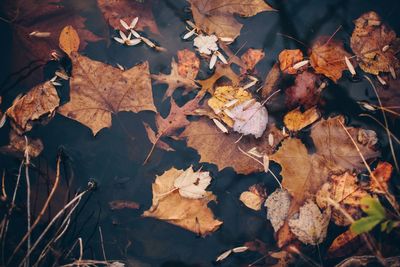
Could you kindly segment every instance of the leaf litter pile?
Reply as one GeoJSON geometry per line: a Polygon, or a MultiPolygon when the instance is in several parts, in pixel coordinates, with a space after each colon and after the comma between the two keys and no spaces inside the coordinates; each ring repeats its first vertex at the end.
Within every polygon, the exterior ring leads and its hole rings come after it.
{"type": "MultiPolygon", "coordinates": [[[[376,12],[368,11],[355,18],[345,38],[338,38],[344,30],[340,24],[332,34],[315,36],[308,45],[287,35],[280,36],[295,42],[274,54],[259,45],[247,45],[241,37],[247,22],[260,16],[275,16],[283,11],[268,4],[264,0],[214,1],[190,0],[182,2],[180,26],[172,32],[182,50],[171,46],[153,14],[157,1],[95,1],[91,4],[76,6],[58,1],[40,1],[21,0],[4,2],[4,22],[9,24],[13,36],[12,69],[22,76],[13,84],[3,83],[0,116],[2,136],[6,138],[0,150],[4,159],[19,159],[19,171],[11,170],[4,163],[1,196],[3,217],[0,234],[3,248],[2,263],[12,266],[38,266],[51,262],[72,266],[151,266],[128,258],[127,250],[144,249],[131,244],[129,238],[124,246],[125,258],[109,260],[106,256],[109,244],[100,224],[95,226],[102,254],[90,259],[81,236],[69,230],[74,227],[74,213],[85,195],[96,194],[97,182],[86,177],[87,185],[74,191],[68,188],[78,181],[59,182],[74,170],[74,153],[59,143],[56,166],[49,164],[46,196],[40,208],[34,199],[43,197],[45,186],[32,188],[29,172],[44,173],[43,160],[47,149],[45,131],[56,124],[66,133],[78,127],[92,141],[100,142],[118,126],[123,130],[127,147],[141,143],[129,156],[138,170],[134,185],[129,184],[131,177],[115,177],[113,181],[123,187],[141,184],[145,186],[143,201],[135,195],[114,197],[106,204],[110,210],[128,214],[131,210],[138,220],[152,222],[151,227],[166,223],[191,234],[205,240],[218,236],[224,239],[224,250],[215,250],[205,266],[216,262],[230,266],[332,266],[399,266],[400,207],[398,203],[399,153],[399,110],[400,40],[389,24],[376,12]],[[229,207],[262,219],[267,236],[254,234],[244,242],[228,238],[231,220],[242,221],[240,215],[228,219],[219,200],[230,197],[229,207]],[[106,50],[142,54],[121,63],[112,63],[90,53],[91,45],[106,50]],[[345,95],[353,95],[347,87],[352,83],[363,83],[358,89],[373,96],[345,103],[333,96],[338,89],[345,95]],[[83,16],[77,10],[98,9],[96,20],[101,20],[105,30],[90,30],[83,16]],[[242,187],[239,193],[231,193],[228,185],[218,182],[229,172],[235,177],[232,183],[239,183],[258,176],[257,182],[242,187]],[[21,236],[11,237],[13,213],[18,213],[27,231],[21,236]],[[21,185],[27,192],[25,203],[19,204],[16,196],[21,185]],[[132,113],[139,122],[132,128],[122,117],[132,113]],[[68,236],[73,245],[66,249],[63,244],[68,236]],[[19,94],[13,93],[15,87],[28,88],[19,94]],[[151,64],[157,59],[165,69],[151,64]],[[267,59],[273,63],[263,70],[267,59]],[[35,227],[45,222],[49,226],[35,227]]],[[[117,168],[118,163],[109,163],[105,168],[117,168]]],[[[151,255],[153,247],[146,247],[147,253],[151,255]]]]}

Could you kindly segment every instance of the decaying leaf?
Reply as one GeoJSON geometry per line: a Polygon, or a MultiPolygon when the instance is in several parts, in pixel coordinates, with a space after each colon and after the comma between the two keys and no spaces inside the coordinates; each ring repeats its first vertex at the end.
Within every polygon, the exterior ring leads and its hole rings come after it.
{"type": "Polygon", "coordinates": [[[360,236],[356,234],[349,230],[347,230],[334,239],[328,250],[328,255],[331,257],[344,257],[350,255],[351,255],[357,251],[362,244],[361,241],[362,243],[360,236]]]}
{"type": "Polygon", "coordinates": [[[7,110],[6,114],[11,118],[16,130],[20,134],[31,130],[35,122],[42,118],[46,117],[53,117],[55,109],[59,106],[60,99],[55,88],[50,81],[46,82],[38,85],[31,89],[30,91],[20,98],[14,101],[13,105],[7,110]]]}
{"type": "Polygon", "coordinates": [[[270,95],[277,90],[277,86],[279,83],[281,76],[280,68],[278,63],[275,63],[271,69],[268,73],[265,79],[265,82],[261,90],[261,96],[264,98],[266,98],[270,95]]]}
{"type": "Polygon", "coordinates": [[[111,210],[129,209],[135,209],[135,210],[140,208],[140,205],[137,203],[132,201],[122,200],[115,200],[108,203],[111,210]]]}
{"type": "Polygon", "coordinates": [[[216,83],[220,78],[225,77],[229,79],[232,83],[233,86],[238,86],[240,81],[240,79],[238,75],[232,70],[231,65],[232,64],[221,64],[217,63],[215,69],[214,74],[205,80],[197,80],[197,83],[201,85],[201,90],[199,94],[204,94],[208,92],[213,95],[214,93],[214,88],[216,83]]]}
{"type": "Polygon", "coordinates": [[[371,178],[370,183],[370,190],[373,192],[382,194],[388,191],[388,184],[392,175],[393,167],[390,163],[386,162],[379,162],[377,166],[373,171],[373,174],[376,179],[376,180],[371,178]],[[383,192],[382,190],[382,186],[384,190],[383,192]]]}
{"type": "Polygon", "coordinates": [[[206,195],[202,198],[198,199],[192,199],[184,197],[177,191],[174,185],[177,178],[184,173],[184,171],[173,168],[158,176],[152,186],[153,194],[153,203],[151,208],[143,213],[143,216],[148,217],[152,217],[163,220],[203,236],[211,233],[217,230],[222,223],[221,221],[215,219],[212,212],[207,205],[210,201],[217,199],[211,192],[206,191],[206,195]]]}
{"type": "Polygon", "coordinates": [[[59,41],[59,46],[66,54],[70,56],[72,52],[77,52],[79,48],[80,42],[79,36],[77,32],[71,25],[64,27],[60,34],[59,41]]]}
{"type": "Polygon", "coordinates": [[[285,221],[288,216],[291,200],[290,194],[286,190],[282,189],[277,189],[269,196],[265,202],[265,206],[267,209],[267,217],[270,221],[273,227],[275,232],[276,232],[284,225],[285,221]]]}
{"type": "Polygon", "coordinates": [[[178,52],[178,64],[173,57],[171,63],[171,70],[170,74],[152,74],[151,77],[158,83],[164,83],[169,85],[164,95],[163,100],[164,100],[168,97],[172,96],[173,92],[178,88],[181,87],[185,88],[185,94],[193,90],[199,86],[195,83],[195,78],[199,69],[200,62],[194,53],[188,50],[182,50],[178,52]]]}
{"type": "Polygon", "coordinates": [[[274,10],[262,0],[217,0],[211,1],[189,0],[193,16],[196,26],[208,34],[214,34],[221,38],[234,40],[240,33],[242,26],[234,17],[235,14],[245,17],[250,17],[264,11],[270,11],[274,10]]]}
{"type": "Polygon", "coordinates": [[[330,211],[328,210],[321,212],[316,204],[312,201],[309,200],[300,208],[298,216],[297,215],[293,218],[289,219],[289,225],[290,229],[296,236],[300,241],[306,244],[316,245],[322,243],[326,237],[330,218],[330,211]]]}
{"type": "Polygon", "coordinates": [[[149,69],[148,63],[145,62],[124,71],[101,62],[95,61],[89,58],[72,52],[71,59],[73,67],[72,74],[72,79],[70,79],[70,101],[61,107],[58,112],[63,115],[79,122],[90,128],[95,136],[102,129],[111,126],[111,115],[123,111],[139,112],[145,110],[156,111],[153,100],[149,69]]]}
{"type": "MultiPolygon", "coordinates": [[[[318,192],[316,198],[317,203],[320,208],[325,209],[330,206],[326,199],[329,198],[339,204],[353,219],[357,219],[361,217],[360,200],[364,197],[369,196],[368,192],[364,189],[358,185],[356,175],[345,172],[344,174],[338,175],[332,175],[328,184],[326,182],[318,192]]],[[[352,224],[341,211],[333,208],[331,220],[337,225],[342,226],[346,226],[352,224]]]]}
{"type": "Polygon", "coordinates": [[[257,138],[260,138],[263,134],[267,126],[268,120],[268,113],[266,108],[260,103],[252,99],[245,102],[234,107],[231,111],[234,121],[233,130],[244,135],[252,135],[257,138]]]}
{"type": "Polygon", "coordinates": [[[265,53],[260,49],[256,49],[250,48],[241,56],[241,59],[243,63],[245,66],[245,68],[242,68],[241,71],[242,74],[246,73],[248,71],[252,71],[260,60],[261,60],[265,57],[265,53]]]}
{"type": "Polygon", "coordinates": [[[115,29],[124,30],[120,22],[121,19],[129,24],[134,18],[138,17],[140,18],[135,28],[139,30],[143,30],[148,27],[151,32],[158,34],[159,31],[154,19],[152,9],[153,5],[151,0],[141,1],[119,0],[97,0],[98,5],[106,21],[115,29]]]}
{"type": "Polygon", "coordinates": [[[296,76],[294,85],[290,87],[285,90],[286,98],[286,106],[290,108],[294,108],[300,105],[304,106],[305,108],[309,108],[316,105],[320,100],[320,94],[323,88],[323,84],[318,76],[310,72],[306,71],[301,73],[296,76]]]}
{"type": "MultiPolygon", "coordinates": [[[[344,117],[338,116],[325,120],[321,120],[312,128],[311,135],[315,148],[315,154],[309,154],[304,144],[298,139],[293,138],[285,139],[277,152],[270,156],[270,159],[281,165],[282,169],[281,174],[283,178],[282,185],[289,192],[293,198],[290,209],[289,216],[295,213],[305,200],[313,196],[326,181],[330,173],[341,173],[347,170],[363,170],[365,167],[357,151],[341,125],[344,121],[344,117]]],[[[291,238],[290,232],[287,224],[285,224],[278,233],[278,245],[282,246],[289,242],[291,238]]],[[[377,157],[380,154],[371,148],[360,144],[359,148],[361,152],[367,160],[377,157]]],[[[355,140],[359,129],[351,127],[346,128],[355,140]]]]}
{"type": "Polygon", "coordinates": [[[352,223],[350,229],[353,233],[358,234],[365,233],[370,231],[376,226],[382,222],[386,220],[386,211],[380,202],[378,198],[369,196],[362,198],[360,202],[362,210],[368,215],[357,220],[352,223]]]}
{"type": "Polygon", "coordinates": [[[219,170],[221,170],[227,167],[232,167],[238,174],[247,174],[264,171],[264,166],[248,156],[244,155],[241,151],[247,151],[255,147],[261,154],[270,154],[273,152],[274,148],[283,138],[282,132],[272,125],[269,125],[261,138],[256,139],[252,136],[244,136],[239,142],[235,143],[240,137],[240,135],[235,133],[231,133],[227,135],[223,133],[207,118],[201,118],[200,120],[191,122],[185,129],[179,137],[187,139],[187,145],[197,150],[201,157],[200,162],[206,162],[216,164],[219,170]],[[268,143],[268,134],[272,134],[274,137],[273,148],[268,143]]]}
{"type": "Polygon", "coordinates": [[[297,49],[290,50],[286,49],[279,54],[279,63],[280,69],[283,73],[292,74],[297,74],[297,72],[301,69],[303,69],[307,67],[303,66],[302,68],[298,69],[293,68],[293,66],[297,63],[302,61],[303,59],[303,54],[301,50],[297,49]]]}
{"type": "Polygon", "coordinates": [[[378,14],[372,11],[364,14],[354,21],[355,25],[355,28],[351,37],[351,47],[353,51],[357,56],[360,61],[360,67],[366,72],[377,75],[381,72],[389,72],[393,69],[399,68],[400,63],[396,55],[399,51],[400,41],[396,36],[396,33],[388,26],[384,24],[378,14]]]}
{"type": "Polygon", "coordinates": [[[249,208],[257,211],[261,209],[261,207],[264,202],[266,198],[266,193],[265,188],[264,188],[260,185],[254,185],[250,187],[249,187],[248,191],[244,191],[240,196],[240,200],[245,206],[249,208]]]}
{"type": "Polygon", "coordinates": [[[41,66],[36,66],[30,76],[27,82],[29,86],[39,83],[43,81],[43,71],[44,63],[51,59],[50,55],[51,51],[58,48],[59,38],[59,34],[66,25],[72,25],[77,31],[81,39],[79,50],[83,50],[86,46],[88,42],[94,42],[101,39],[85,28],[85,19],[67,5],[63,5],[60,0],[44,0],[40,1],[28,0],[7,0],[5,3],[9,12],[7,19],[12,20],[13,31],[12,60],[14,70],[19,70],[22,66],[26,66],[27,62],[39,62],[41,66]],[[45,38],[39,38],[29,33],[36,32],[46,32],[50,35],[45,38]]]}
{"type": "Polygon", "coordinates": [[[9,145],[4,146],[0,148],[0,153],[9,154],[13,155],[17,157],[24,157],[26,152],[28,153],[29,157],[34,158],[40,155],[44,147],[42,141],[39,139],[32,139],[18,134],[13,130],[11,130],[9,134],[9,145]]]}
{"type": "Polygon", "coordinates": [[[290,130],[291,131],[298,131],[304,128],[313,123],[320,118],[320,116],[319,112],[316,107],[313,107],[303,112],[302,113],[299,107],[296,109],[291,111],[284,116],[284,121],[286,128],[290,130]]]}
{"type": "MultiPolygon", "coordinates": [[[[337,40],[332,39],[326,36],[322,36],[316,40],[312,47],[310,57],[310,62],[312,66],[316,72],[322,74],[336,82],[342,77],[342,72],[348,68],[345,61],[345,57],[351,58],[351,55],[344,50],[343,43],[337,40]]],[[[352,62],[354,67],[355,62],[352,62]]]]}

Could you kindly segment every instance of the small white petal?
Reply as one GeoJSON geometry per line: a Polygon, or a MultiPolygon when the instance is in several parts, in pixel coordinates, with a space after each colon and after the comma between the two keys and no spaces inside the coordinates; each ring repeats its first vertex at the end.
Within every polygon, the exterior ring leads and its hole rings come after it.
{"type": "Polygon", "coordinates": [[[237,247],[232,249],[232,252],[237,253],[239,253],[244,252],[248,250],[248,247],[247,246],[243,246],[241,247],[237,247]]]}
{"type": "Polygon", "coordinates": [[[113,37],[113,39],[119,43],[123,44],[126,42],[122,39],[117,37],[113,37]]]}
{"type": "Polygon", "coordinates": [[[132,29],[130,30],[134,37],[139,38],[141,37],[139,33],[132,29]]]}
{"type": "Polygon", "coordinates": [[[381,77],[378,75],[376,75],[376,76],[378,80],[382,85],[386,85],[387,84],[385,80],[381,77]]]}
{"type": "Polygon", "coordinates": [[[128,39],[125,33],[121,31],[119,31],[120,36],[124,41],[128,39]]]}
{"type": "Polygon", "coordinates": [[[213,54],[210,60],[209,68],[212,69],[213,69],[215,65],[217,60],[217,56],[214,54],[213,54]]]}
{"type": "Polygon", "coordinates": [[[156,45],[151,41],[147,38],[143,37],[141,37],[142,41],[152,48],[156,47],[156,45]]]}
{"type": "Polygon", "coordinates": [[[131,29],[130,28],[128,24],[124,21],[121,19],[120,20],[120,24],[127,30],[131,29]]]}
{"type": "Polygon", "coordinates": [[[135,27],[137,24],[139,18],[137,17],[135,17],[132,21],[130,25],[130,29],[136,28],[135,27]]]}
{"type": "Polygon", "coordinates": [[[0,121],[0,128],[1,128],[5,125],[6,119],[6,114],[3,114],[3,115],[0,121]]]}
{"type": "Polygon", "coordinates": [[[348,69],[353,76],[356,75],[356,71],[355,71],[354,67],[347,56],[344,57],[345,61],[346,64],[348,69]]]}
{"type": "Polygon", "coordinates": [[[224,133],[228,133],[228,129],[219,121],[217,119],[213,119],[213,121],[218,128],[224,133]]]}
{"type": "Polygon", "coordinates": [[[216,53],[218,57],[224,64],[228,64],[227,60],[226,59],[223,55],[222,53],[221,55],[221,53],[217,51],[217,53],[216,53]]]}
{"type": "Polygon", "coordinates": [[[268,143],[272,148],[274,144],[274,136],[270,133],[268,136],[268,143]]]}
{"type": "Polygon", "coordinates": [[[249,83],[243,87],[243,89],[247,89],[253,86],[257,83],[257,81],[253,81],[249,83]]]}
{"type": "Polygon", "coordinates": [[[293,68],[297,70],[298,69],[308,64],[309,62],[309,60],[303,60],[305,61],[301,61],[293,65],[293,68]]]}
{"type": "Polygon", "coordinates": [[[229,37],[220,37],[220,40],[223,42],[230,43],[234,41],[234,39],[229,37]]]}
{"type": "Polygon", "coordinates": [[[239,100],[238,99],[234,99],[228,102],[223,106],[227,107],[230,107],[236,104],[239,100]]]}
{"type": "Polygon", "coordinates": [[[128,40],[126,41],[126,45],[131,46],[133,46],[139,44],[141,41],[141,39],[131,39],[133,40],[128,40]]]}
{"type": "Polygon", "coordinates": [[[217,257],[216,262],[222,261],[223,260],[227,258],[232,252],[232,250],[227,250],[229,251],[226,251],[219,256],[217,257]]]}
{"type": "Polygon", "coordinates": [[[264,155],[263,158],[263,162],[264,170],[267,174],[269,170],[269,159],[268,155],[264,155]]]}
{"type": "Polygon", "coordinates": [[[190,31],[183,36],[184,41],[185,40],[189,38],[194,35],[195,31],[195,29],[194,29],[190,31]]]}
{"type": "Polygon", "coordinates": [[[186,21],[187,24],[194,29],[196,28],[196,26],[193,22],[188,20],[189,21],[186,21]]]}

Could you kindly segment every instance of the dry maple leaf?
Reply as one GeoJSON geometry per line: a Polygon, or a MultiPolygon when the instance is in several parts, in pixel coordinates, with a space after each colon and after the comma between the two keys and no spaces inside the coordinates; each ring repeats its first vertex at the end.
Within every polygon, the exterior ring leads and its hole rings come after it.
{"type": "Polygon", "coordinates": [[[209,185],[212,179],[209,172],[198,171],[194,172],[191,166],[176,178],[174,182],[174,188],[178,189],[180,196],[191,199],[199,199],[203,198],[207,196],[207,191],[205,190],[209,185]]]}
{"type": "Polygon", "coordinates": [[[294,108],[300,105],[304,106],[305,108],[309,108],[317,104],[320,100],[320,95],[322,88],[322,84],[319,76],[310,72],[306,71],[301,73],[296,76],[294,85],[290,87],[285,90],[286,100],[286,106],[290,108],[294,108]]]}
{"type": "Polygon", "coordinates": [[[178,64],[173,57],[171,63],[171,70],[170,74],[152,74],[151,77],[155,80],[157,84],[168,84],[168,87],[163,97],[163,101],[168,97],[172,96],[172,95],[177,88],[181,87],[185,88],[185,94],[193,90],[199,86],[195,83],[195,78],[197,75],[199,69],[200,61],[192,51],[186,50],[182,50],[178,52],[178,64]]]}
{"type": "Polygon", "coordinates": [[[59,105],[60,100],[58,96],[57,92],[55,88],[50,81],[38,85],[31,89],[30,91],[20,98],[14,101],[13,105],[8,109],[6,113],[12,120],[14,127],[20,134],[31,130],[34,122],[47,115],[51,118],[54,114],[54,111],[59,105]]]}
{"type": "Polygon", "coordinates": [[[253,71],[258,62],[264,58],[265,56],[265,54],[262,49],[257,49],[249,48],[241,57],[241,59],[243,63],[245,66],[245,68],[241,68],[241,73],[244,74],[249,71],[253,71]]]}
{"type": "Polygon", "coordinates": [[[286,127],[291,131],[298,131],[311,124],[318,120],[320,117],[319,111],[314,107],[307,110],[303,112],[302,113],[299,106],[298,108],[287,113],[284,117],[284,122],[286,127]]]}
{"type": "MultiPolygon", "coordinates": [[[[338,175],[332,175],[329,182],[324,184],[317,194],[316,199],[317,204],[320,208],[325,209],[331,205],[327,202],[327,198],[331,199],[337,203],[352,217],[356,220],[360,218],[362,214],[360,207],[360,200],[364,197],[369,196],[368,192],[357,184],[357,179],[356,175],[345,172],[344,174],[338,175]]],[[[343,214],[341,210],[333,209],[331,220],[337,225],[342,226],[347,226],[351,224],[351,222],[343,214]]]]}
{"type": "Polygon", "coordinates": [[[213,213],[207,206],[209,202],[217,198],[210,192],[206,192],[205,197],[198,199],[192,199],[184,197],[180,194],[174,185],[177,178],[182,175],[184,171],[173,168],[156,177],[156,179],[152,186],[153,196],[153,200],[152,207],[143,213],[143,216],[148,217],[152,217],[163,220],[203,236],[215,231],[219,228],[222,223],[221,221],[215,219],[213,213]]]}
{"type": "Polygon", "coordinates": [[[129,25],[134,18],[139,17],[139,20],[135,28],[139,30],[143,30],[148,27],[151,32],[158,34],[159,32],[158,28],[155,22],[152,11],[153,3],[155,1],[149,0],[142,1],[124,0],[97,0],[98,5],[104,17],[108,22],[114,29],[124,30],[119,20],[125,21],[129,25]]]}
{"type": "MultiPolygon", "coordinates": [[[[314,43],[311,49],[310,60],[311,65],[317,73],[322,74],[336,82],[342,77],[342,72],[348,68],[345,62],[345,57],[351,58],[351,55],[344,50],[343,43],[339,41],[332,39],[327,36],[320,36],[314,43]]],[[[353,62],[354,67],[355,62],[353,62]]]]}
{"type": "Polygon", "coordinates": [[[244,136],[239,142],[235,143],[240,137],[240,135],[236,133],[224,134],[207,118],[201,118],[200,120],[191,122],[185,129],[179,137],[187,139],[187,145],[197,150],[201,157],[200,162],[206,162],[215,164],[221,170],[228,167],[232,167],[237,174],[247,174],[264,171],[264,166],[248,156],[244,155],[240,150],[247,151],[255,147],[261,154],[270,154],[273,152],[274,148],[283,138],[283,133],[273,125],[268,125],[268,127],[261,138],[257,139],[251,136],[244,136]],[[273,146],[271,147],[268,143],[268,135],[273,136],[273,146]]]}
{"type": "Polygon", "coordinates": [[[249,208],[257,211],[261,209],[261,207],[265,200],[267,195],[264,187],[258,184],[249,187],[248,191],[246,191],[242,192],[239,199],[245,206],[249,208]]]}
{"type": "Polygon", "coordinates": [[[262,0],[215,0],[211,1],[193,0],[188,0],[190,3],[193,16],[196,26],[208,34],[214,34],[221,38],[228,38],[233,41],[236,37],[240,35],[240,31],[243,25],[237,21],[234,17],[235,14],[245,17],[250,17],[264,11],[273,11],[274,9],[268,5],[262,0]]]}
{"type": "Polygon", "coordinates": [[[58,112],[63,115],[79,122],[90,128],[95,136],[102,129],[111,126],[111,115],[123,111],[139,112],[145,110],[156,111],[153,100],[149,69],[148,63],[145,62],[124,71],[101,62],[95,61],[89,58],[76,53],[71,53],[71,59],[73,67],[72,72],[72,79],[70,79],[70,101],[59,108],[58,112]]]}
{"type": "Polygon", "coordinates": [[[11,130],[9,134],[9,144],[0,148],[0,153],[8,154],[15,155],[13,156],[24,158],[26,152],[28,153],[29,157],[34,158],[40,155],[44,147],[42,141],[39,139],[33,139],[23,136],[17,134],[15,130],[11,130]]]}
{"type": "Polygon", "coordinates": [[[301,67],[303,68],[297,69],[293,68],[293,66],[297,63],[302,61],[303,59],[303,54],[301,50],[297,49],[290,50],[286,49],[279,53],[279,63],[280,69],[283,73],[292,74],[297,74],[301,69],[305,69],[307,67],[305,66],[301,67]]]}
{"type": "Polygon", "coordinates": [[[28,84],[30,85],[38,83],[42,81],[42,69],[44,65],[50,58],[51,51],[58,48],[58,38],[61,31],[66,25],[72,25],[78,32],[81,39],[80,50],[84,49],[88,42],[94,42],[101,39],[85,28],[85,19],[81,17],[73,10],[63,6],[59,0],[10,0],[5,3],[8,16],[13,22],[13,47],[13,69],[17,70],[29,63],[37,63],[41,64],[29,78],[28,84]],[[47,37],[41,38],[30,34],[35,31],[41,33],[51,34],[47,37]]]}
{"type": "Polygon", "coordinates": [[[400,44],[400,40],[396,37],[396,33],[388,26],[384,24],[378,14],[372,11],[364,14],[354,21],[355,25],[355,28],[351,37],[351,47],[353,51],[357,56],[360,61],[360,67],[366,72],[377,75],[381,72],[389,72],[393,69],[397,69],[400,65],[399,59],[396,56],[400,44]]]}

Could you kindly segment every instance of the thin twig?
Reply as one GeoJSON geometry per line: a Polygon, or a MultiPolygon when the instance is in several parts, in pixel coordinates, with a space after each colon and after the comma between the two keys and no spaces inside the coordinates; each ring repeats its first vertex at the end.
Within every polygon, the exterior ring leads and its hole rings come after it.
{"type": "MultiPolygon", "coordinates": [[[[30,183],[29,168],[30,163],[29,146],[28,139],[25,135],[25,141],[26,145],[25,150],[25,172],[27,191],[27,199],[26,201],[27,205],[26,210],[27,208],[27,233],[31,233],[31,204],[30,206],[31,193],[30,183]]],[[[31,239],[30,235],[28,235],[27,240],[27,251],[29,251],[31,246],[31,239]]],[[[26,267],[30,266],[30,259],[28,255],[27,257],[25,265],[26,267]]]]}
{"type": "Polygon", "coordinates": [[[106,254],[105,252],[104,243],[102,231],[101,227],[100,226],[98,227],[99,231],[100,238],[102,251],[104,260],[105,261],[107,262],[106,254]]]}

